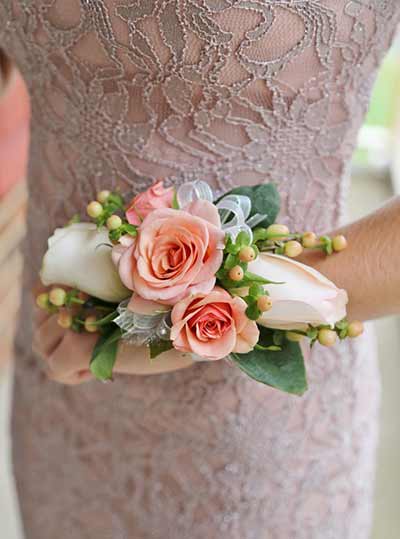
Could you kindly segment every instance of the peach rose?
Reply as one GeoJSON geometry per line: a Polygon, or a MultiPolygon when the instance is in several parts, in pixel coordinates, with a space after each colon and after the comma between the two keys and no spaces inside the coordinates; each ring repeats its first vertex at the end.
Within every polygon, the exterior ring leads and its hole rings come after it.
{"type": "Polygon", "coordinates": [[[259,331],[256,323],[247,318],[245,313],[247,306],[243,299],[236,297],[231,297],[227,291],[216,286],[210,294],[198,294],[186,298],[175,305],[171,314],[172,322],[171,339],[175,348],[180,351],[193,353],[209,360],[219,360],[233,352],[240,353],[249,353],[257,343],[259,338],[259,331]]]}
{"type": "Polygon", "coordinates": [[[162,179],[157,182],[146,191],[135,196],[131,202],[127,211],[126,212],[126,217],[129,223],[135,225],[140,225],[143,220],[148,214],[157,209],[166,208],[171,208],[174,195],[174,188],[164,188],[162,179]]]}
{"type": "Polygon", "coordinates": [[[174,304],[188,294],[203,293],[208,294],[213,288],[216,281],[215,274],[221,265],[223,257],[224,241],[224,234],[222,230],[218,211],[214,205],[204,200],[198,200],[189,205],[186,210],[164,209],[155,210],[146,217],[138,229],[138,235],[135,242],[125,248],[120,245],[116,247],[113,259],[117,263],[121,279],[125,285],[144,299],[170,305],[174,304]]]}

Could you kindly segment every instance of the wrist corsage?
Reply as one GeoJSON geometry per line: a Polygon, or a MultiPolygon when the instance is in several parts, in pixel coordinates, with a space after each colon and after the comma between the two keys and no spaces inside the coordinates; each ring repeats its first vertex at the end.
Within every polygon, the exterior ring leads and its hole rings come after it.
{"type": "Polygon", "coordinates": [[[92,355],[90,369],[96,379],[111,380],[120,341],[132,345],[132,361],[136,361],[134,347],[148,347],[149,360],[162,361],[164,352],[173,349],[191,355],[194,360],[211,361],[226,359],[257,381],[289,393],[301,395],[307,388],[306,374],[300,341],[308,339],[312,347],[317,341],[323,346],[332,346],[339,340],[360,335],[364,329],[360,322],[349,323],[346,318],[347,293],[315,270],[294,260],[305,249],[318,249],[329,255],[347,248],[344,236],[318,237],[312,232],[293,233],[284,225],[275,223],[280,207],[279,193],[273,184],[237,188],[216,200],[208,183],[196,181],[168,188],[159,180],[147,191],[138,195],[127,205],[119,193],[103,191],[86,208],[92,222],[82,222],[75,216],[66,227],[57,229],[49,240],[40,275],[44,286],[54,286],[48,292],[38,295],[37,302],[40,307],[57,313],[60,326],[75,331],[98,332],[99,338],[92,355]]]}

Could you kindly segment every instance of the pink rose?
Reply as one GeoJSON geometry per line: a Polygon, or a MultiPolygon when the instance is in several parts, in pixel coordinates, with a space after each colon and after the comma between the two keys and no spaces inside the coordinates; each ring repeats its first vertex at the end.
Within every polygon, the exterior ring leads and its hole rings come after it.
{"type": "Polygon", "coordinates": [[[124,284],[144,299],[166,304],[173,305],[188,294],[203,293],[208,294],[213,288],[216,281],[215,274],[222,264],[224,244],[224,234],[222,230],[218,211],[214,205],[204,200],[199,200],[189,205],[186,210],[164,209],[155,210],[147,216],[139,227],[136,241],[129,246],[116,246],[113,258],[118,266],[120,277],[124,284]]]}
{"type": "Polygon", "coordinates": [[[157,209],[166,208],[171,208],[174,195],[174,189],[173,187],[165,189],[162,180],[157,182],[146,191],[135,196],[131,202],[126,213],[126,217],[129,223],[135,225],[140,225],[143,220],[148,214],[157,209]]]}
{"type": "Polygon", "coordinates": [[[175,348],[180,351],[193,353],[210,360],[219,360],[233,352],[240,353],[249,353],[257,343],[259,338],[259,331],[256,323],[247,318],[245,313],[247,306],[243,299],[236,297],[231,297],[227,291],[216,286],[213,291],[208,295],[201,293],[185,298],[174,306],[171,314],[172,320],[171,339],[175,348]]]}

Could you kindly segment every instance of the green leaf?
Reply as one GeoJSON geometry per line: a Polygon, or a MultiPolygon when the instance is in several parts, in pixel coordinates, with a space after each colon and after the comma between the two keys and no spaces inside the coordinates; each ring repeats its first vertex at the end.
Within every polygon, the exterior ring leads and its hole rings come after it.
{"type": "Polygon", "coordinates": [[[124,202],[122,197],[118,193],[112,192],[107,198],[106,205],[111,207],[115,207],[115,209],[123,209],[124,205],[124,202]]]}
{"type": "Polygon", "coordinates": [[[280,197],[275,185],[271,183],[253,186],[241,187],[235,188],[226,194],[235,194],[247,196],[250,198],[252,205],[250,216],[257,214],[265,215],[265,219],[256,226],[267,227],[275,222],[280,210],[280,197]]]}
{"type": "Polygon", "coordinates": [[[137,226],[130,224],[123,224],[122,227],[123,231],[130,235],[134,237],[137,236],[137,226]]]}
{"type": "Polygon", "coordinates": [[[276,285],[282,284],[286,284],[283,282],[277,282],[269,280],[258,275],[250,272],[246,270],[245,276],[243,281],[262,284],[278,284],[276,285]]]}
{"type": "Polygon", "coordinates": [[[226,257],[224,264],[224,269],[229,271],[231,269],[235,267],[240,262],[237,256],[238,255],[230,254],[226,257]]]}
{"type": "Polygon", "coordinates": [[[240,248],[244,246],[248,246],[251,244],[250,237],[248,233],[244,231],[240,231],[237,237],[235,244],[239,246],[240,248]]]}
{"type": "Polygon", "coordinates": [[[167,351],[172,349],[173,347],[172,341],[160,340],[159,341],[155,341],[150,343],[149,345],[150,351],[150,359],[154,359],[161,354],[167,351]]]}
{"type": "MultiPolygon", "coordinates": [[[[301,395],[307,390],[307,385],[306,374],[303,356],[299,344],[284,340],[281,346],[281,350],[271,350],[255,349],[247,354],[231,354],[231,357],[240,369],[252,378],[262,383],[290,394],[301,395]]],[[[260,327],[262,345],[257,345],[261,348],[274,346],[271,340],[271,332],[260,327]]]]}
{"type": "Polygon", "coordinates": [[[119,342],[122,335],[122,331],[119,327],[115,329],[115,325],[111,325],[109,330],[100,336],[93,351],[90,365],[90,369],[95,378],[104,381],[112,379],[112,374],[117,355],[119,342]]]}
{"type": "Polygon", "coordinates": [[[249,295],[254,298],[256,299],[260,296],[265,295],[266,293],[264,289],[261,285],[257,283],[254,283],[250,286],[249,291],[249,295]]]}
{"type": "Polygon", "coordinates": [[[172,208],[175,209],[180,209],[177,197],[177,191],[175,188],[174,191],[172,203],[172,208]]]}

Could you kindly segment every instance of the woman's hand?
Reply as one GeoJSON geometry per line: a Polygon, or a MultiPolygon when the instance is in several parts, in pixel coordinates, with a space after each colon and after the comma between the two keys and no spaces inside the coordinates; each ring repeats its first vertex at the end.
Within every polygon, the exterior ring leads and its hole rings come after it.
{"type": "MultiPolygon", "coordinates": [[[[89,367],[92,351],[98,338],[98,333],[77,333],[61,328],[57,321],[58,315],[49,313],[36,307],[35,318],[34,349],[43,358],[46,372],[50,379],[69,385],[79,384],[93,379],[89,367]]],[[[148,375],[174,371],[191,366],[193,362],[189,355],[172,350],[163,354],[153,362],[150,361],[148,347],[135,347],[121,344],[119,350],[114,372],[122,374],[148,375]]]]}

